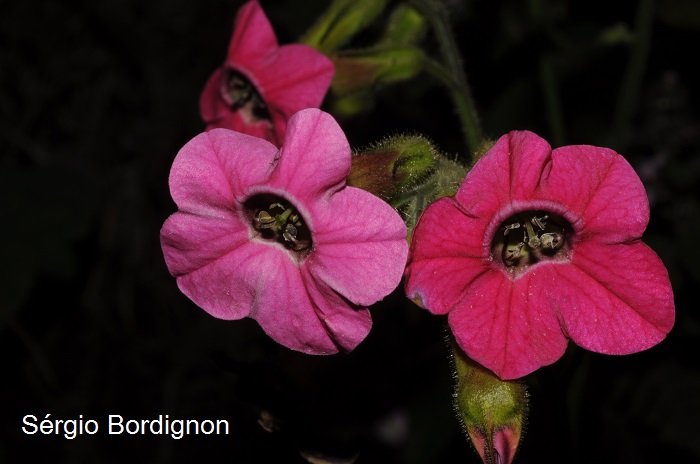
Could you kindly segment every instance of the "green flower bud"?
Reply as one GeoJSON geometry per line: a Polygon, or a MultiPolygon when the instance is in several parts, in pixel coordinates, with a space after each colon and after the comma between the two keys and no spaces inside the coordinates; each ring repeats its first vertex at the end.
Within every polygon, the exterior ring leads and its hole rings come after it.
{"type": "Polygon", "coordinates": [[[426,138],[418,135],[403,135],[388,137],[368,148],[360,151],[353,156],[351,170],[347,180],[348,185],[364,189],[380,197],[393,204],[406,193],[416,188],[434,171],[436,162],[439,156],[438,152],[426,138]]]}
{"type": "Polygon", "coordinates": [[[377,45],[385,46],[398,45],[415,45],[421,42],[425,38],[428,29],[426,19],[420,11],[414,7],[408,4],[400,4],[394,9],[389,17],[385,31],[377,45]]]}
{"type": "Polygon", "coordinates": [[[434,187],[427,197],[428,201],[432,202],[440,198],[447,196],[454,196],[459,188],[469,170],[469,169],[457,162],[446,158],[441,158],[437,164],[436,171],[431,179],[433,181],[434,187]]]}
{"type": "Polygon", "coordinates": [[[338,96],[368,88],[396,82],[412,78],[422,70],[423,62],[422,52],[417,48],[409,46],[398,46],[390,48],[376,48],[359,51],[351,51],[335,54],[330,57],[334,64],[336,71],[331,87],[338,96]]]}
{"type": "Polygon", "coordinates": [[[464,352],[451,340],[456,377],[455,404],[456,413],[477,452],[485,464],[509,464],[513,461],[521,436],[528,408],[528,395],[524,383],[517,381],[503,381],[490,371],[468,358],[464,352]]]}
{"type": "Polygon", "coordinates": [[[494,144],[495,144],[496,140],[492,139],[486,138],[482,139],[477,148],[476,152],[473,153],[472,158],[472,166],[484,155],[491,149],[494,144]]]}
{"type": "Polygon", "coordinates": [[[388,0],[335,0],[310,29],[299,42],[313,47],[324,53],[329,53],[338,49],[346,43],[355,35],[371,24],[382,12],[386,6],[388,0]]]}

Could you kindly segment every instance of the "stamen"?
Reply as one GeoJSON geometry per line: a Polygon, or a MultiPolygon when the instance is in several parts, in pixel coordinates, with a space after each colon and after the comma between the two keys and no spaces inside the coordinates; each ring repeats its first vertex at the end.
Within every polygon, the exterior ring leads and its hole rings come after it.
{"type": "Polygon", "coordinates": [[[256,217],[255,216],[255,221],[258,226],[259,227],[264,229],[274,227],[275,218],[269,215],[269,213],[265,211],[260,211],[256,217]]]}
{"type": "Polygon", "coordinates": [[[546,226],[546,222],[549,217],[548,215],[545,215],[539,218],[535,216],[531,219],[531,222],[541,230],[544,230],[546,226]]]}
{"type": "Polygon", "coordinates": [[[272,195],[260,195],[250,199],[246,203],[246,208],[250,211],[253,227],[258,232],[261,239],[277,241],[293,251],[302,252],[311,248],[312,244],[310,232],[302,217],[291,204],[272,195]]]}
{"type": "Polygon", "coordinates": [[[562,238],[561,234],[552,232],[553,233],[546,233],[541,235],[542,246],[546,248],[554,249],[562,243],[562,238]]]}
{"type": "Polygon", "coordinates": [[[505,226],[504,236],[507,236],[511,230],[519,228],[522,225],[518,222],[516,222],[505,226]]]}
{"type": "Polygon", "coordinates": [[[506,254],[506,260],[512,261],[520,257],[522,250],[525,245],[524,241],[517,244],[517,245],[512,248],[507,249],[506,254]]]}
{"type": "Polygon", "coordinates": [[[293,224],[287,224],[283,233],[283,237],[285,240],[289,242],[296,243],[297,229],[293,224]]]}
{"type": "Polygon", "coordinates": [[[536,249],[541,245],[541,241],[535,232],[532,226],[529,222],[526,222],[525,225],[527,229],[527,243],[530,248],[536,249]]]}
{"type": "Polygon", "coordinates": [[[520,275],[529,267],[534,265],[543,260],[552,260],[557,261],[569,259],[569,243],[572,227],[565,218],[556,213],[541,211],[521,211],[511,216],[501,223],[499,231],[503,231],[503,235],[499,234],[493,238],[491,250],[494,258],[498,258],[512,276],[520,275]],[[515,229],[522,230],[522,241],[511,238],[515,229]]]}
{"type": "Polygon", "coordinates": [[[232,111],[241,111],[241,113],[248,122],[267,121],[271,121],[271,117],[265,102],[253,84],[243,75],[235,70],[229,69],[228,74],[223,83],[221,90],[222,95],[225,101],[229,104],[232,111]]]}

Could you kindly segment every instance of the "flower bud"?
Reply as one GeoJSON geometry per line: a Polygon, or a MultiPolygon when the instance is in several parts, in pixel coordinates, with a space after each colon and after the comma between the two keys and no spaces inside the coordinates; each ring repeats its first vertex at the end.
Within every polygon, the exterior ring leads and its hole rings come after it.
{"type": "Polygon", "coordinates": [[[528,396],[524,383],[517,381],[502,381],[493,373],[467,357],[452,339],[451,345],[454,355],[454,365],[456,372],[455,409],[464,429],[484,464],[508,464],[512,462],[519,443],[528,407],[528,396]]]}
{"type": "Polygon", "coordinates": [[[352,51],[335,54],[330,57],[336,69],[336,74],[332,84],[332,89],[337,95],[341,95],[376,86],[393,83],[411,78],[418,74],[422,69],[423,63],[423,56],[421,51],[417,48],[409,46],[397,46],[389,48],[376,48],[359,51],[352,51]]]}
{"type": "Polygon", "coordinates": [[[335,0],[310,29],[300,41],[315,48],[324,53],[330,53],[341,47],[355,35],[368,26],[381,14],[389,0],[335,0]]]}
{"type": "Polygon", "coordinates": [[[496,140],[485,138],[481,140],[475,152],[472,155],[472,165],[474,164],[490,150],[496,142],[496,140]]]}
{"type": "Polygon", "coordinates": [[[386,28],[378,44],[383,46],[394,45],[414,45],[419,43],[425,38],[427,31],[427,23],[425,17],[414,6],[407,4],[399,4],[391,13],[387,22],[386,28]]]}
{"type": "Polygon", "coordinates": [[[382,198],[391,203],[399,199],[402,195],[418,186],[433,172],[439,155],[436,150],[426,138],[418,135],[402,135],[389,137],[358,153],[353,157],[351,170],[347,180],[348,185],[364,189],[382,198]]]}

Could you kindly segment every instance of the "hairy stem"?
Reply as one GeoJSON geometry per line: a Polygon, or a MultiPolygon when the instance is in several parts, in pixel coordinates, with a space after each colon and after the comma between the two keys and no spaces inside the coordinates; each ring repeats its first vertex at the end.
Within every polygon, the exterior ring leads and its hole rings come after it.
{"type": "Polygon", "coordinates": [[[450,26],[447,12],[443,5],[437,0],[413,0],[412,2],[426,17],[431,25],[440,48],[441,55],[444,62],[444,68],[433,61],[426,62],[426,69],[434,76],[447,86],[461,122],[466,144],[469,150],[473,155],[478,149],[482,139],[481,131],[474,103],[455,39],[450,26]],[[449,80],[445,75],[449,75],[449,80]]]}

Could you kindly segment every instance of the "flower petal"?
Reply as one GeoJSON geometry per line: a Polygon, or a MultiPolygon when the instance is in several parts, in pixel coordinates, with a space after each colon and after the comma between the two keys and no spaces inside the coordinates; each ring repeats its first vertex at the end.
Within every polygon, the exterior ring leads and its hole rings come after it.
{"type": "Polygon", "coordinates": [[[277,163],[268,183],[271,187],[288,192],[306,205],[314,202],[324,195],[329,196],[344,185],[351,166],[351,152],[349,144],[342,130],[332,116],[318,109],[312,108],[296,112],[289,121],[284,141],[277,163]]]}
{"type": "Polygon", "coordinates": [[[255,74],[256,86],[268,106],[276,129],[278,138],[283,139],[287,122],[295,112],[307,108],[319,108],[329,88],[335,72],[334,66],[330,59],[316,50],[308,46],[300,44],[289,44],[281,47],[265,64],[264,68],[257,70],[255,74]],[[298,64],[304,62],[304,67],[298,64]]]}
{"type": "Polygon", "coordinates": [[[328,332],[327,326],[322,323],[315,304],[316,293],[312,289],[312,297],[307,290],[308,284],[303,277],[296,263],[286,255],[285,251],[268,245],[266,250],[258,254],[253,262],[247,263],[247,269],[240,268],[239,272],[246,273],[251,291],[255,296],[250,314],[273,340],[291,349],[310,354],[331,354],[339,352],[338,346],[328,332]]]}
{"type": "Polygon", "coordinates": [[[510,175],[509,142],[507,136],[502,136],[493,146],[471,169],[462,183],[454,198],[462,206],[464,214],[474,217],[485,217],[490,219],[501,207],[509,201],[510,195],[510,175]]]}
{"type": "Polygon", "coordinates": [[[302,270],[307,292],[316,310],[318,316],[336,345],[347,353],[352,350],[367,337],[372,325],[372,320],[370,312],[367,308],[353,304],[345,299],[322,281],[315,277],[307,268],[302,270]]]}
{"type": "Polygon", "coordinates": [[[406,296],[434,314],[446,314],[450,311],[459,307],[462,301],[470,290],[470,284],[485,272],[490,269],[488,265],[472,258],[452,257],[439,257],[423,260],[418,262],[412,261],[406,271],[406,296]]]}
{"type": "Polygon", "coordinates": [[[480,259],[489,259],[491,243],[484,239],[483,235],[489,223],[481,218],[466,215],[461,209],[459,204],[451,197],[443,197],[431,204],[421,216],[414,230],[413,237],[418,239],[413,241],[411,251],[412,259],[417,260],[436,257],[451,256],[466,257],[480,259]]]}
{"type": "Polygon", "coordinates": [[[649,207],[648,200],[643,184],[633,169],[623,157],[610,149],[591,146],[580,145],[558,148],[552,152],[552,165],[548,176],[542,180],[542,188],[538,195],[558,201],[583,220],[580,239],[587,239],[593,234],[600,235],[595,240],[616,243],[637,239],[641,237],[649,221],[649,207]]]}
{"type": "Polygon", "coordinates": [[[528,200],[538,185],[543,170],[551,152],[551,148],[547,142],[532,132],[524,131],[514,131],[501,137],[486,154],[472,167],[454,198],[464,207],[465,214],[477,217],[491,218],[504,207],[510,207],[514,201],[528,200]]]}
{"type": "Polygon", "coordinates": [[[176,277],[188,274],[206,266],[247,242],[249,238],[249,229],[234,213],[227,211],[222,211],[220,216],[199,216],[182,212],[176,212],[166,220],[161,230],[161,243],[166,263],[172,275],[176,277]]]}
{"type": "Polygon", "coordinates": [[[233,110],[222,97],[221,93],[222,79],[222,68],[218,68],[208,80],[200,97],[200,114],[205,123],[207,124],[206,129],[211,130],[215,128],[227,128],[253,136],[263,138],[274,143],[279,144],[281,137],[278,139],[271,122],[267,120],[263,119],[256,121],[245,121],[242,110],[233,110]]]}
{"type": "Polygon", "coordinates": [[[268,245],[247,241],[242,245],[237,247],[226,254],[204,266],[187,274],[177,277],[178,286],[182,292],[201,308],[213,316],[222,319],[238,319],[248,316],[255,305],[259,289],[265,288],[265,275],[256,272],[256,267],[260,258],[267,251],[268,245]]]}
{"type": "Polygon", "coordinates": [[[296,112],[306,108],[319,107],[329,87],[335,71],[332,60],[313,48],[302,44],[293,44],[280,47],[271,25],[257,1],[250,1],[239,9],[226,61],[221,69],[217,70],[208,81],[200,98],[200,112],[209,129],[216,127],[225,127],[267,139],[278,145],[283,141],[288,119],[296,112]],[[256,121],[252,116],[244,116],[245,111],[231,109],[221,94],[223,69],[233,69],[247,78],[265,102],[271,120],[256,121]]]}
{"type": "MultiPolygon", "coordinates": [[[[303,44],[292,44],[279,47],[274,31],[269,21],[257,1],[251,1],[244,5],[239,11],[234,28],[234,34],[229,46],[227,65],[244,74],[252,83],[264,99],[271,112],[276,113],[286,121],[296,112],[304,108],[319,107],[331,83],[335,70],[332,61],[314,48],[303,44]]],[[[285,127],[278,127],[278,136],[282,139],[285,127]]]]}
{"type": "Polygon", "coordinates": [[[420,304],[434,314],[445,314],[459,304],[472,281],[490,268],[488,245],[483,243],[484,231],[489,222],[465,215],[453,199],[445,197],[438,200],[430,205],[421,216],[413,233],[409,263],[406,269],[406,295],[413,300],[420,300],[420,304]]]}
{"type": "Polygon", "coordinates": [[[313,227],[314,250],[305,263],[312,274],[335,291],[355,304],[365,306],[373,304],[393,291],[401,282],[409,247],[406,241],[407,230],[403,220],[391,206],[376,196],[357,188],[347,187],[333,194],[327,201],[312,203],[309,209],[314,220],[313,227]]]}
{"type": "Polygon", "coordinates": [[[545,140],[530,131],[514,131],[502,137],[474,167],[467,176],[456,196],[457,201],[464,206],[466,214],[480,217],[499,214],[503,218],[523,209],[549,209],[568,218],[575,228],[583,234],[579,238],[594,234],[600,235],[598,239],[611,243],[618,243],[640,238],[650,218],[647,196],[641,181],[627,161],[613,150],[586,145],[568,146],[553,150],[545,140]]]}
{"type": "Polygon", "coordinates": [[[203,120],[209,125],[217,125],[214,127],[225,127],[222,122],[231,112],[230,107],[222,100],[221,90],[223,75],[222,77],[223,69],[219,67],[210,77],[207,81],[203,90],[200,96],[199,104],[200,114],[203,120]]]}
{"type": "Polygon", "coordinates": [[[512,131],[507,135],[509,144],[510,157],[509,176],[509,188],[511,201],[529,200],[533,193],[539,186],[542,176],[548,172],[552,149],[548,142],[534,133],[527,131],[512,131]]]}
{"type": "Polygon", "coordinates": [[[260,67],[278,47],[278,42],[271,24],[257,1],[249,1],[239,9],[234,26],[234,33],[229,46],[227,63],[236,68],[236,64],[242,65],[245,69],[250,70],[260,67]]]}
{"type": "Polygon", "coordinates": [[[174,160],[169,179],[171,195],[180,210],[200,215],[225,217],[225,212],[233,210],[238,207],[237,203],[251,186],[263,182],[270,173],[270,166],[277,152],[277,148],[267,141],[226,129],[215,129],[196,136],[181,149],[174,160]]]}
{"type": "Polygon", "coordinates": [[[572,265],[556,267],[558,276],[556,289],[552,289],[552,307],[560,314],[569,336],[575,343],[589,350],[609,354],[628,354],[644,350],[660,342],[673,326],[675,315],[673,295],[667,272],[658,256],[645,244],[638,242],[632,244],[610,245],[587,242],[578,246],[572,265]]]}
{"type": "Polygon", "coordinates": [[[562,332],[558,319],[551,309],[548,294],[543,290],[554,280],[551,269],[555,265],[537,267],[513,282],[501,270],[492,270],[483,274],[472,283],[466,295],[457,308],[449,313],[448,321],[457,342],[469,357],[491,370],[503,380],[519,378],[532,372],[540,367],[553,363],[563,355],[568,341],[562,332]]]}

